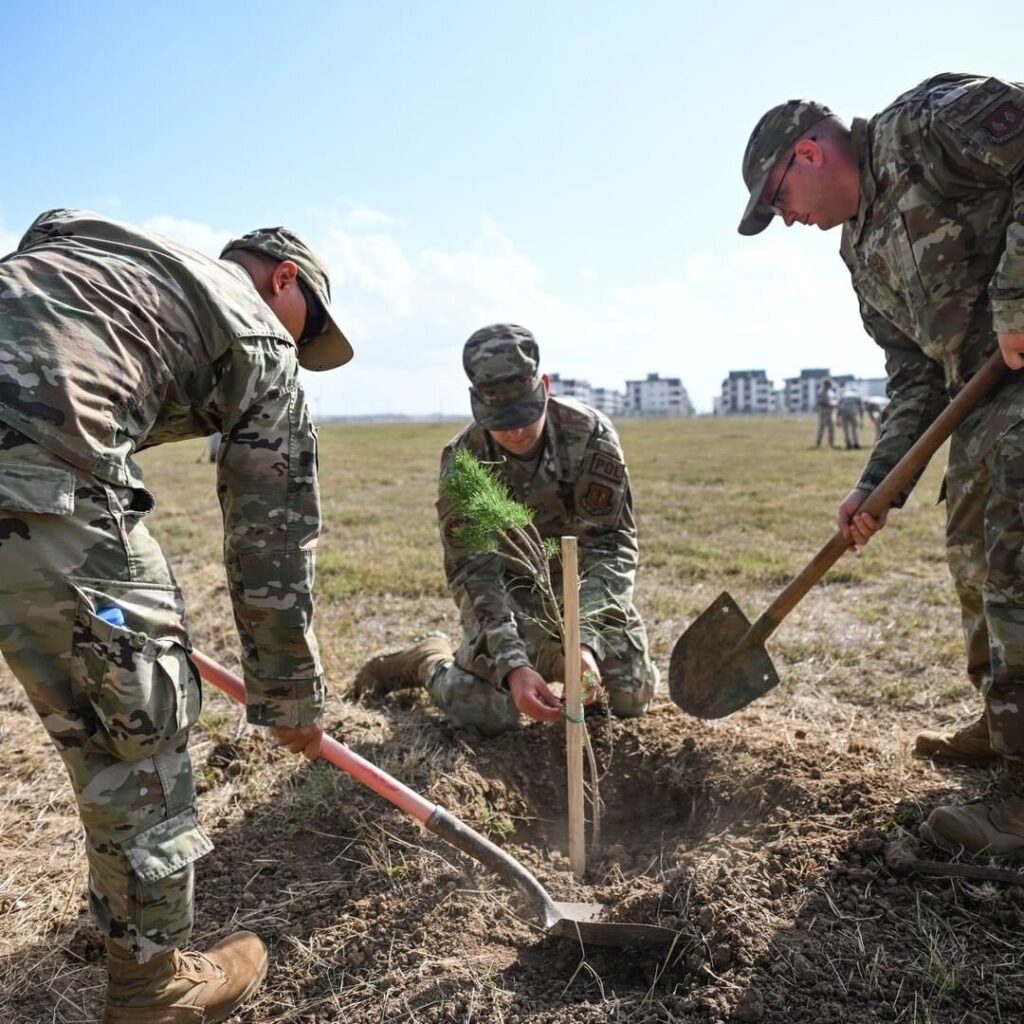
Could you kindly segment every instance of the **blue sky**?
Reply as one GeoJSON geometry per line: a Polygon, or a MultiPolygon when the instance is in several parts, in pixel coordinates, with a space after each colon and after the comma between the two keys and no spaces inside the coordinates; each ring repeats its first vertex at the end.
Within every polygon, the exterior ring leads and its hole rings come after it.
{"type": "Polygon", "coordinates": [[[348,368],[306,378],[319,413],[469,412],[459,353],[465,337],[484,323],[511,319],[535,330],[545,369],[615,387],[651,371],[682,378],[699,408],[707,409],[729,369],[763,367],[777,382],[807,366],[881,376],[881,356],[861,329],[834,233],[776,225],[753,240],[734,232],[744,199],[739,164],[750,129],[765,108],[792,96],[814,96],[845,118],[869,115],[919,79],[952,69],[1021,79],[1022,4],[992,2],[966,14],[964,4],[912,0],[884,9],[805,3],[365,2],[70,2],[2,0],[6,81],[0,247],[9,249],[39,210],[78,205],[162,231],[213,252],[225,238],[259,225],[285,223],[306,235],[331,264],[337,307],[357,355],[348,368]]]}

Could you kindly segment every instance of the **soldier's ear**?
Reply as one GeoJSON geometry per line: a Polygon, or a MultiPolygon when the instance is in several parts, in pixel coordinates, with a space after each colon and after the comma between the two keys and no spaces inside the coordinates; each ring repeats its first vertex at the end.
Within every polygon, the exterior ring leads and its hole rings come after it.
{"type": "Polygon", "coordinates": [[[825,162],[825,150],[821,143],[813,138],[805,138],[798,141],[794,149],[794,154],[799,161],[817,168],[825,162]]]}
{"type": "Polygon", "coordinates": [[[544,387],[545,396],[548,396],[550,393],[550,381],[551,379],[549,374],[545,373],[540,377],[544,387]]]}
{"type": "Polygon", "coordinates": [[[283,260],[277,264],[272,273],[270,283],[273,294],[279,294],[296,281],[298,276],[298,267],[292,260],[283,260]]]}

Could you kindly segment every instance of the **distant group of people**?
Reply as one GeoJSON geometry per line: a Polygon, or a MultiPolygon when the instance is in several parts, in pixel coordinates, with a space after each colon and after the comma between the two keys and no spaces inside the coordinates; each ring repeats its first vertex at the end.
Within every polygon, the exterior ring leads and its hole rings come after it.
{"type": "MultiPolygon", "coordinates": [[[[248,716],[295,752],[316,757],[322,740],[325,682],[313,629],[314,556],[321,523],[316,440],[298,371],[342,366],[353,354],[332,310],[327,268],[302,239],[283,227],[258,229],[228,243],[217,261],[158,236],[82,211],[60,209],[40,215],[0,268],[0,647],[67,767],[85,830],[91,910],[106,939],[108,978],[103,1024],[211,1024],[229,1017],[262,982],[269,958],[258,936],[237,931],[203,954],[183,951],[192,929],[193,865],[213,848],[199,821],[187,737],[199,714],[200,692],[181,592],[144,519],[156,505],[133,455],[144,447],[189,437],[217,437],[217,495],[223,509],[228,588],[240,637],[248,716]]],[[[851,271],[865,327],[887,355],[889,408],[881,421],[859,397],[821,388],[817,442],[835,447],[834,414],[839,411],[847,448],[859,448],[865,413],[875,421],[878,438],[858,483],[838,507],[838,526],[856,545],[864,544],[886,521],[860,511],[861,503],[997,346],[1011,369],[1024,365],[1024,86],[992,79],[942,74],[910,90],[873,119],[846,126],[820,103],[796,99],[769,110],[753,130],[742,164],[749,197],[739,231],[759,233],[774,219],[842,230],[841,254],[851,271]]],[[[442,486],[457,451],[469,451],[492,466],[514,496],[531,507],[542,538],[574,533],[583,551],[581,669],[604,687],[612,714],[642,715],[658,683],[633,591],[638,555],[629,476],[616,432],[604,415],[569,399],[551,397],[532,333],[501,322],[475,331],[462,349],[474,421],[441,454],[442,486]]],[[[1000,788],[975,802],[936,807],[921,828],[923,837],[950,850],[999,855],[1024,854],[1024,501],[1024,380],[1013,379],[953,436],[946,479],[949,560],[962,605],[970,678],[979,688],[986,712],[963,731],[918,735],[916,751],[926,756],[1003,763],[1000,788]]],[[[445,571],[462,620],[458,645],[439,635],[367,661],[356,682],[361,695],[420,685],[449,719],[493,735],[518,724],[520,713],[544,722],[564,713],[550,684],[565,672],[561,646],[543,625],[536,594],[501,553],[481,554],[462,545],[458,517],[442,489],[437,509],[445,571]]]]}
{"type": "Polygon", "coordinates": [[[857,386],[849,382],[840,390],[833,378],[827,377],[822,380],[817,395],[816,403],[817,415],[817,430],[815,446],[820,448],[826,436],[829,448],[838,448],[835,438],[836,418],[842,428],[845,449],[861,449],[861,431],[865,426],[865,415],[874,426],[874,436],[876,441],[881,431],[881,419],[887,400],[883,398],[864,398],[857,386]]]}

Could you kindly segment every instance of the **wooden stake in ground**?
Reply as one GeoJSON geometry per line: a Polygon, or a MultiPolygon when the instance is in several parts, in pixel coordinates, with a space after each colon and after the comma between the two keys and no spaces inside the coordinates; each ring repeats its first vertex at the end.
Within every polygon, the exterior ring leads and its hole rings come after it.
{"type": "Polygon", "coordinates": [[[563,606],[564,686],[568,791],[568,828],[570,865],[576,878],[582,881],[586,870],[583,771],[584,722],[583,718],[580,649],[579,593],[577,551],[577,538],[570,536],[562,536],[563,606]]]}

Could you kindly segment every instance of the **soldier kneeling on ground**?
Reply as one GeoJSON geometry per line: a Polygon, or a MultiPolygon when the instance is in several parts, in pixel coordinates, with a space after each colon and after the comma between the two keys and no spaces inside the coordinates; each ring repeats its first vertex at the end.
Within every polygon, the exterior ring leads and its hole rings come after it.
{"type": "MultiPolygon", "coordinates": [[[[455,725],[475,727],[491,737],[518,726],[520,712],[540,722],[560,719],[564,707],[548,684],[563,677],[564,661],[561,645],[545,629],[541,597],[499,553],[480,554],[461,549],[456,540],[459,516],[444,492],[457,450],[467,450],[496,471],[514,499],[533,510],[535,525],[543,539],[575,534],[579,545],[582,677],[603,685],[612,714],[623,718],[643,715],[655,691],[659,674],[650,659],[645,628],[632,602],[638,551],[628,474],[618,436],[606,416],[576,400],[549,395],[550,379],[539,371],[539,349],[531,332],[517,325],[497,324],[476,331],[464,346],[463,363],[469,379],[473,421],[442,452],[438,512],[447,580],[461,616],[462,640],[457,653],[443,635],[428,636],[405,650],[372,658],[358,673],[354,694],[379,696],[403,687],[423,685],[434,703],[455,725]]],[[[552,566],[557,590],[561,589],[561,576],[552,566]]]]}

